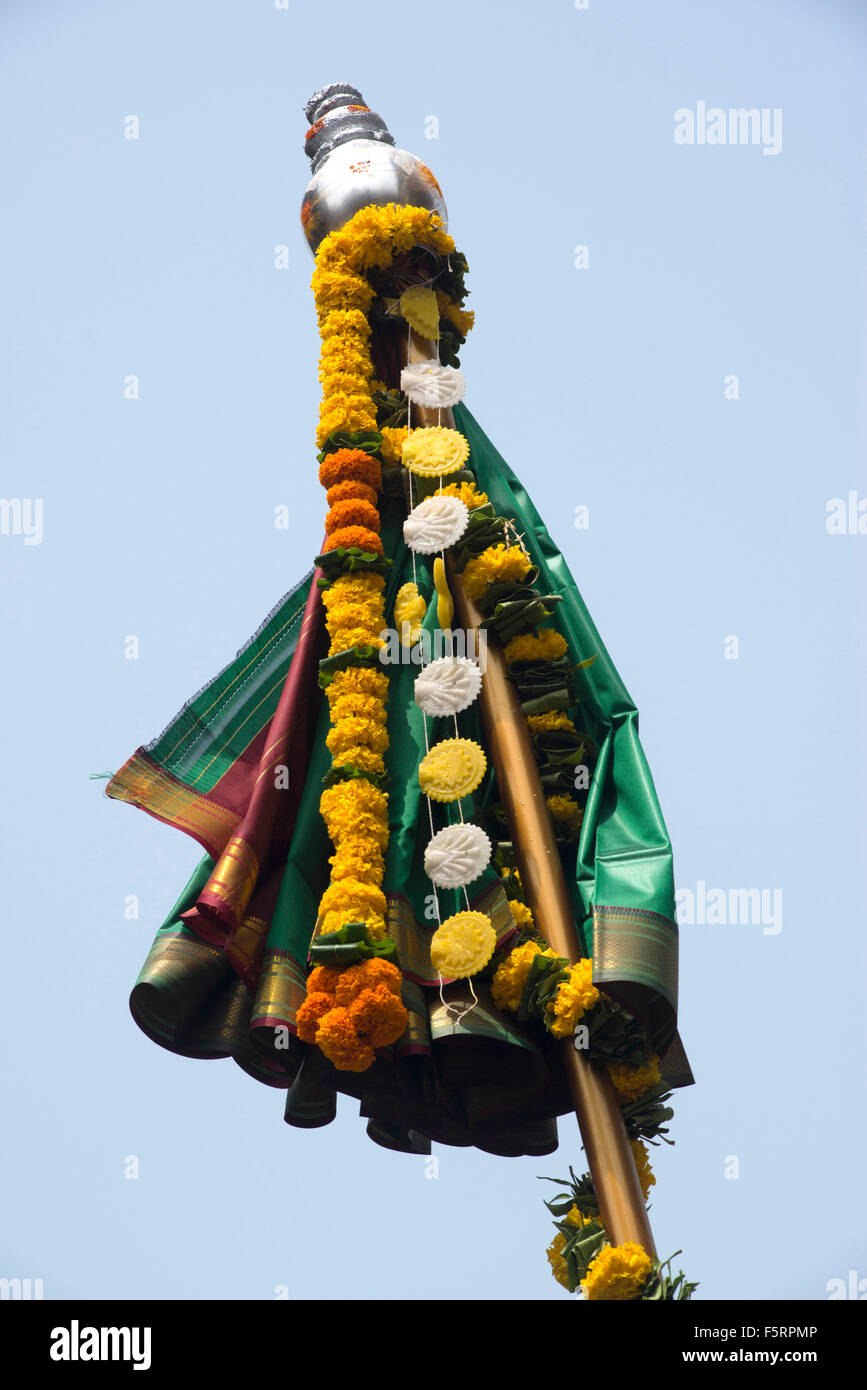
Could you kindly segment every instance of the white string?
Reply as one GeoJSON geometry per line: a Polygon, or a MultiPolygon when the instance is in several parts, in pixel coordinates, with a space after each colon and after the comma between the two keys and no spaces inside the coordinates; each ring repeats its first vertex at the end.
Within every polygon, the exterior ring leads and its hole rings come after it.
{"type": "Polygon", "coordinates": [[[441,972],[438,976],[439,982],[439,996],[444,1009],[452,1023],[452,1030],[456,1032],[458,1024],[477,1006],[479,1001],[474,989],[471,977],[466,977],[472,999],[472,1003],[462,1010],[459,1005],[447,1003],[443,994],[443,978],[441,972]]]}

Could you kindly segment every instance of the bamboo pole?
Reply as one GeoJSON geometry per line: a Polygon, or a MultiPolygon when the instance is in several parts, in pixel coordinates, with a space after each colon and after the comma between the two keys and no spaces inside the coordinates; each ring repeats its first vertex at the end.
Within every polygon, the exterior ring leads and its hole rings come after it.
{"type": "MultiPolygon", "coordinates": [[[[539,929],[551,948],[574,964],[581,954],[561,859],[555,840],[528,726],[514,685],[508,678],[502,645],[494,638],[488,642],[485,673],[479,701],[489,749],[519,867],[523,891],[539,929]]],[[[568,1038],[562,1041],[563,1064],[605,1230],[612,1245],[634,1240],[652,1256],[656,1255],[653,1238],[616,1091],[605,1069],[588,1061],[568,1038]]],[[[467,633],[478,631],[483,615],[465,592],[459,576],[447,556],[447,569],[458,620],[467,633]]],[[[412,406],[411,422],[415,427],[442,424],[454,428],[452,411],[412,406]]],[[[435,345],[411,332],[403,355],[410,362],[436,357],[435,345]]]]}

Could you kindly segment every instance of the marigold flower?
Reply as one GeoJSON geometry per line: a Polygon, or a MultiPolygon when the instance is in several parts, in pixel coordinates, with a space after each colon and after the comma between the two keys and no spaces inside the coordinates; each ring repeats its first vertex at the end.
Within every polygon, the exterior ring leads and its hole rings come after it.
{"type": "Polygon", "coordinates": [[[384,617],[381,611],[377,611],[362,604],[343,604],[329,612],[326,619],[326,628],[332,639],[331,653],[356,645],[384,645],[380,636],[384,626],[384,617]]]}
{"type": "Polygon", "coordinates": [[[385,896],[377,886],[369,884],[353,879],[342,879],[331,883],[320,900],[319,910],[322,915],[336,910],[343,912],[345,921],[356,920],[355,913],[359,914],[358,921],[365,912],[370,911],[384,916],[387,907],[385,896]]]}
{"type": "Polygon", "coordinates": [[[535,927],[535,923],[531,909],[524,903],[517,900],[510,900],[509,905],[512,915],[516,923],[522,928],[526,930],[533,930],[535,927]]]}
{"type": "Polygon", "coordinates": [[[469,561],[462,572],[462,580],[465,591],[469,597],[476,599],[481,598],[489,584],[521,580],[531,568],[531,561],[520,546],[507,546],[498,544],[488,548],[478,556],[469,561]]]}
{"type": "Polygon", "coordinates": [[[323,1016],[335,1007],[335,999],[333,994],[321,992],[313,992],[308,994],[300,1007],[296,1016],[296,1023],[297,1035],[300,1040],[308,1044],[315,1044],[317,1027],[323,1016]]]}
{"type": "Polygon", "coordinates": [[[324,323],[333,309],[346,310],[356,309],[367,313],[376,293],[366,278],[345,267],[316,264],[311,283],[319,322],[324,323]]]}
{"type": "Polygon", "coordinates": [[[337,398],[345,398],[356,402],[360,398],[369,400],[371,393],[369,381],[365,376],[349,372],[340,371],[321,374],[322,396],[324,402],[329,403],[337,398]]]}
{"type": "Polygon", "coordinates": [[[337,503],[350,500],[361,500],[367,502],[376,507],[377,495],[374,489],[363,483],[351,480],[347,480],[336,484],[327,490],[326,499],[329,508],[333,508],[337,503]]]}
{"type": "Polygon", "coordinates": [[[376,667],[350,667],[340,671],[335,672],[325,691],[329,704],[332,705],[344,697],[355,695],[362,696],[369,695],[381,701],[385,701],[388,693],[388,676],[376,667]]]}
{"type": "Polygon", "coordinates": [[[586,957],[570,967],[569,978],[558,987],[554,1000],[547,1005],[546,1025],[555,1037],[568,1037],[574,1034],[578,1023],[586,1010],[594,1006],[599,1000],[599,991],[592,983],[592,960],[586,957]]]}
{"type": "Polygon", "coordinates": [[[356,834],[372,838],[384,849],[388,842],[388,799],[384,792],[366,779],[352,779],[326,789],[320,799],[320,810],[325,821],[329,836],[336,845],[345,836],[356,834]]]}
{"type": "Polygon", "coordinates": [[[583,810],[573,798],[563,795],[552,795],[546,798],[546,803],[550,814],[554,820],[564,825],[571,830],[576,830],[583,820],[583,810]]]}
{"type": "Polygon", "coordinates": [[[383,640],[370,625],[352,627],[347,626],[335,629],[329,649],[329,656],[356,647],[368,647],[381,648],[385,645],[383,640]]]}
{"type": "Polygon", "coordinates": [[[575,1227],[580,1228],[591,1223],[596,1217],[583,1214],[577,1205],[573,1204],[564,1219],[567,1223],[575,1227]]]}
{"type": "Polygon", "coordinates": [[[465,310],[454,301],[442,290],[437,290],[436,294],[441,316],[445,317],[457,328],[460,335],[465,338],[474,325],[474,312],[465,310]]]}
{"type": "Polygon", "coordinates": [[[352,526],[336,531],[328,536],[324,544],[323,553],[340,548],[349,548],[356,547],[366,552],[383,554],[383,545],[379,536],[374,532],[366,528],[352,526]]]}
{"type": "Polygon", "coordinates": [[[623,1062],[608,1062],[608,1072],[623,1104],[638,1099],[661,1080],[658,1057],[654,1054],[650,1057],[647,1066],[634,1068],[623,1062]]]}
{"type": "Polygon", "coordinates": [[[316,1042],[323,1053],[338,1069],[355,1072],[367,1070],[376,1059],[372,1044],[359,1036],[349,1011],[341,1007],[332,1007],[319,1021],[316,1033],[316,1042]]]}
{"type": "Polygon", "coordinates": [[[442,487],[439,491],[438,495],[454,497],[463,502],[470,511],[488,503],[489,499],[487,494],[476,487],[475,483],[464,481],[462,482],[454,482],[442,487]]]}
{"type": "Polygon", "coordinates": [[[323,601],[327,614],[327,621],[333,625],[339,623],[342,614],[345,622],[349,620],[356,622],[368,620],[374,621],[384,616],[384,605],[381,593],[363,589],[348,589],[336,585],[324,591],[323,601]]]}
{"type": "Polygon", "coordinates": [[[334,995],[341,971],[335,967],[319,965],[313,968],[307,980],[307,994],[320,993],[334,995]]]}
{"type": "Polygon", "coordinates": [[[527,723],[530,730],[534,734],[561,729],[571,731],[575,730],[575,725],[571,718],[563,710],[553,710],[540,714],[527,716],[527,723]]]}
{"type": "Polygon", "coordinates": [[[339,720],[354,716],[368,719],[375,723],[385,725],[387,716],[386,705],[382,700],[370,695],[349,693],[330,701],[331,720],[335,725],[339,720]]]}
{"type": "MultiPolygon", "coordinates": [[[[375,842],[357,837],[348,837],[339,844],[334,855],[330,856],[331,876],[333,880],[351,878],[362,882],[381,885],[384,874],[384,860],[381,850],[375,842]]],[[[358,749],[359,753],[370,751],[358,749]]]]}
{"type": "Polygon", "coordinates": [[[355,335],[348,335],[344,337],[332,336],[321,343],[319,373],[320,380],[336,372],[345,372],[367,379],[371,377],[373,369],[372,361],[366,339],[355,335]]]}
{"type": "Polygon", "coordinates": [[[368,909],[356,909],[351,912],[344,910],[332,910],[324,914],[320,920],[320,930],[322,934],[340,931],[349,921],[362,923],[367,927],[368,936],[371,941],[383,939],[387,934],[387,929],[385,918],[380,914],[368,909]]]}
{"type": "Polygon", "coordinates": [[[588,1300],[621,1301],[637,1299],[651,1272],[652,1260],[645,1250],[635,1242],[630,1241],[618,1246],[604,1245],[591,1262],[581,1285],[588,1300]]]}
{"type": "Polygon", "coordinates": [[[542,949],[536,942],[531,941],[512,950],[494,973],[491,988],[491,992],[494,1003],[499,1008],[517,1012],[533,959],[542,949]]]}
{"type": "Polygon", "coordinates": [[[380,452],[384,463],[391,467],[401,463],[403,441],[407,438],[408,431],[406,427],[386,427],[381,430],[383,438],[380,452]]]}
{"type": "Polygon", "coordinates": [[[386,769],[383,755],[361,744],[349,746],[344,750],[333,753],[332,762],[333,767],[338,768],[353,767],[366,774],[372,775],[384,773],[386,769]]]}
{"type": "Polygon", "coordinates": [[[382,575],[369,571],[357,571],[340,575],[323,591],[323,602],[326,609],[335,604],[345,600],[378,601],[381,605],[385,581],[382,575]]]}
{"type": "Polygon", "coordinates": [[[328,534],[350,526],[365,527],[377,533],[380,531],[380,517],[377,508],[369,502],[359,499],[350,499],[337,502],[327,513],[325,527],[328,534]]]}
{"type": "Polygon", "coordinates": [[[383,982],[374,988],[363,989],[349,1006],[350,1015],[359,1035],[367,1039],[374,1048],[388,1046],[398,1041],[405,1031],[408,1024],[408,1013],[402,1002],[383,982]]]}
{"type": "Polygon", "coordinates": [[[552,1273],[558,1283],[568,1290],[569,1286],[568,1271],[566,1261],[562,1253],[566,1243],[566,1236],[558,1231],[546,1252],[551,1268],[552,1273]]]}
{"type": "Polygon", "coordinates": [[[323,487],[329,488],[340,482],[351,480],[362,482],[379,492],[381,486],[381,466],[379,460],[362,450],[348,449],[339,449],[328,454],[320,465],[318,475],[319,481],[323,487]]]}
{"type": "Polygon", "coordinates": [[[340,310],[336,309],[331,311],[320,325],[320,334],[324,344],[332,340],[343,342],[352,342],[365,343],[371,332],[370,324],[365,313],[357,309],[340,310]]]}
{"type": "Polygon", "coordinates": [[[336,754],[356,745],[362,745],[382,754],[390,744],[385,726],[360,716],[349,716],[338,721],[334,724],[326,738],[326,745],[331,754],[336,754]]]}
{"type": "Polygon", "coordinates": [[[360,392],[350,395],[340,392],[324,398],[320,405],[320,421],[316,434],[317,445],[321,448],[330,434],[337,430],[354,431],[372,431],[376,429],[376,413],[369,395],[360,392]]]}
{"type": "Polygon", "coordinates": [[[393,962],[377,957],[373,957],[346,968],[340,972],[340,977],[336,987],[337,1002],[348,1007],[364,990],[374,990],[381,986],[386,988],[399,1000],[401,996],[402,977],[400,970],[393,962]]]}
{"type": "Polygon", "coordinates": [[[562,634],[551,628],[540,628],[531,633],[519,634],[505,646],[505,655],[507,662],[522,660],[556,660],[564,655],[567,649],[567,643],[562,634]]]}
{"type": "Polygon", "coordinates": [[[656,1179],[651,1166],[646,1146],[640,1139],[630,1139],[630,1145],[645,1203],[649,1196],[650,1188],[656,1184],[656,1179]]]}

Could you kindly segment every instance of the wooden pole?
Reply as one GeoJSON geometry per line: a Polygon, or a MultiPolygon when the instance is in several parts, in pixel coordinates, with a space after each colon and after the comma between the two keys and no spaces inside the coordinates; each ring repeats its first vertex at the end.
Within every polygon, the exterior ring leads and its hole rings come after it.
{"type": "MultiPolygon", "coordinates": [[[[520,872],[523,891],[538,927],[551,948],[574,964],[581,954],[561,860],[554,836],[528,726],[514,685],[508,678],[503,650],[496,638],[488,641],[486,667],[479,700],[488,746],[520,872]]],[[[605,1069],[588,1061],[569,1038],[562,1041],[563,1063],[605,1231],[614,1246],[632,1240],[655,1256],[653,1238],[616,1091],[605,1069]]],[[[467,633],[478,631],[483,615],[466,593],[452,561],[447,556],[447,569],[458,620],[467,633]]],[[[452,411],[412,406],[411,423],[416,427],[442,424],[454,428],[452,411]]],[[[405,359],[411,362],[436,357],[435,345],[410,332],[405,359]]]]}

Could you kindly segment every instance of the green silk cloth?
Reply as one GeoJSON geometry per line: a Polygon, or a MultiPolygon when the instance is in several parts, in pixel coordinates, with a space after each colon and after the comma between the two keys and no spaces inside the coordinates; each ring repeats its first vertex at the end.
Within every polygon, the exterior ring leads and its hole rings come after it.
{"type": "MultiPolygon", "coordinates": [[[[418,666],[409,661],[383,667],[389,677],[387,766],[390,828],[385,877],[389,931],[397,943],[410,1022],[405,1038],[362,1074],[339,1072],[317,1051],[296,1041],[294,1017],[304,997],[308,952],[333,850],[318,808],[323,778],[330,768],[328,703],[317,694],[303,779],[296,787],[293,827],[266,864],[242,925],[224,948],[199,938],[181,916],[192,907],[241,817],[283,682],[296,655],[309,575],[279,604],[227,668],[189,702],[158,739],[135,753],[109,783],[108,793],[190,833],[208,851],[158,932],[130,999],[134,1018],[152,1039],[184,1056],[229,1057],[264,1083],[287,1088],[286,1120],[302,1128],[327,1123],[334,1115],[337,1090],[358,1098],[372,1139],[391,1148],[424,1153],[432,1140],[504,1154],[543,1154],[557,1148],[556,1117],[573,1111],[555,1042],[544,1031],[494,1007],[486,984],[477,983],[475,1004],[466,982],[440,987],[428,950],[438,920],[468,905],[459,891],[434,892],[422,865],[430,832],[458,818],[455,806],[429,805],[419,789],[417,770],[426,748],[424,720],[412,697],[418,666]]],[[[594,627],[566,565],[522,486],[464,406],[457,406],[454,418],[472,447],[468,464],[498,513],[513,519],[540,571],[539,590],[563,595],[552,621],[567,638],[571,659],[597,658],[576,676],[581,723],[599,748],[578,845],[563,852],[579,937],[594,962],[594,980],[640,1019],[662,1057],[663,1078],[674,1087],[693,1079],[676,1033],[677,945],[671,848],[637,732],[637,714],[594,627]]],[[[415,560],[403,541],[404,500],[383,498],[383,544],[393,562],[386,584],[387,622],[398,588],[413,577],[429,603],[425,626],[434,639],[436,603],[428,557],[415,560]]],[[[491,867],[468,888],[469,907],[489,913],[499,941],[507,940],[515,926],[499,877],[491,867]]],[[[462,806],[465,819],[479,818],[499,799],[492,774],[462,806]]],[[[459,716],[459,735],[485,743],[477,704],[459,716]]],[[[455,735],[451,719],[428,721],[429,742],[455,735]]]]}

